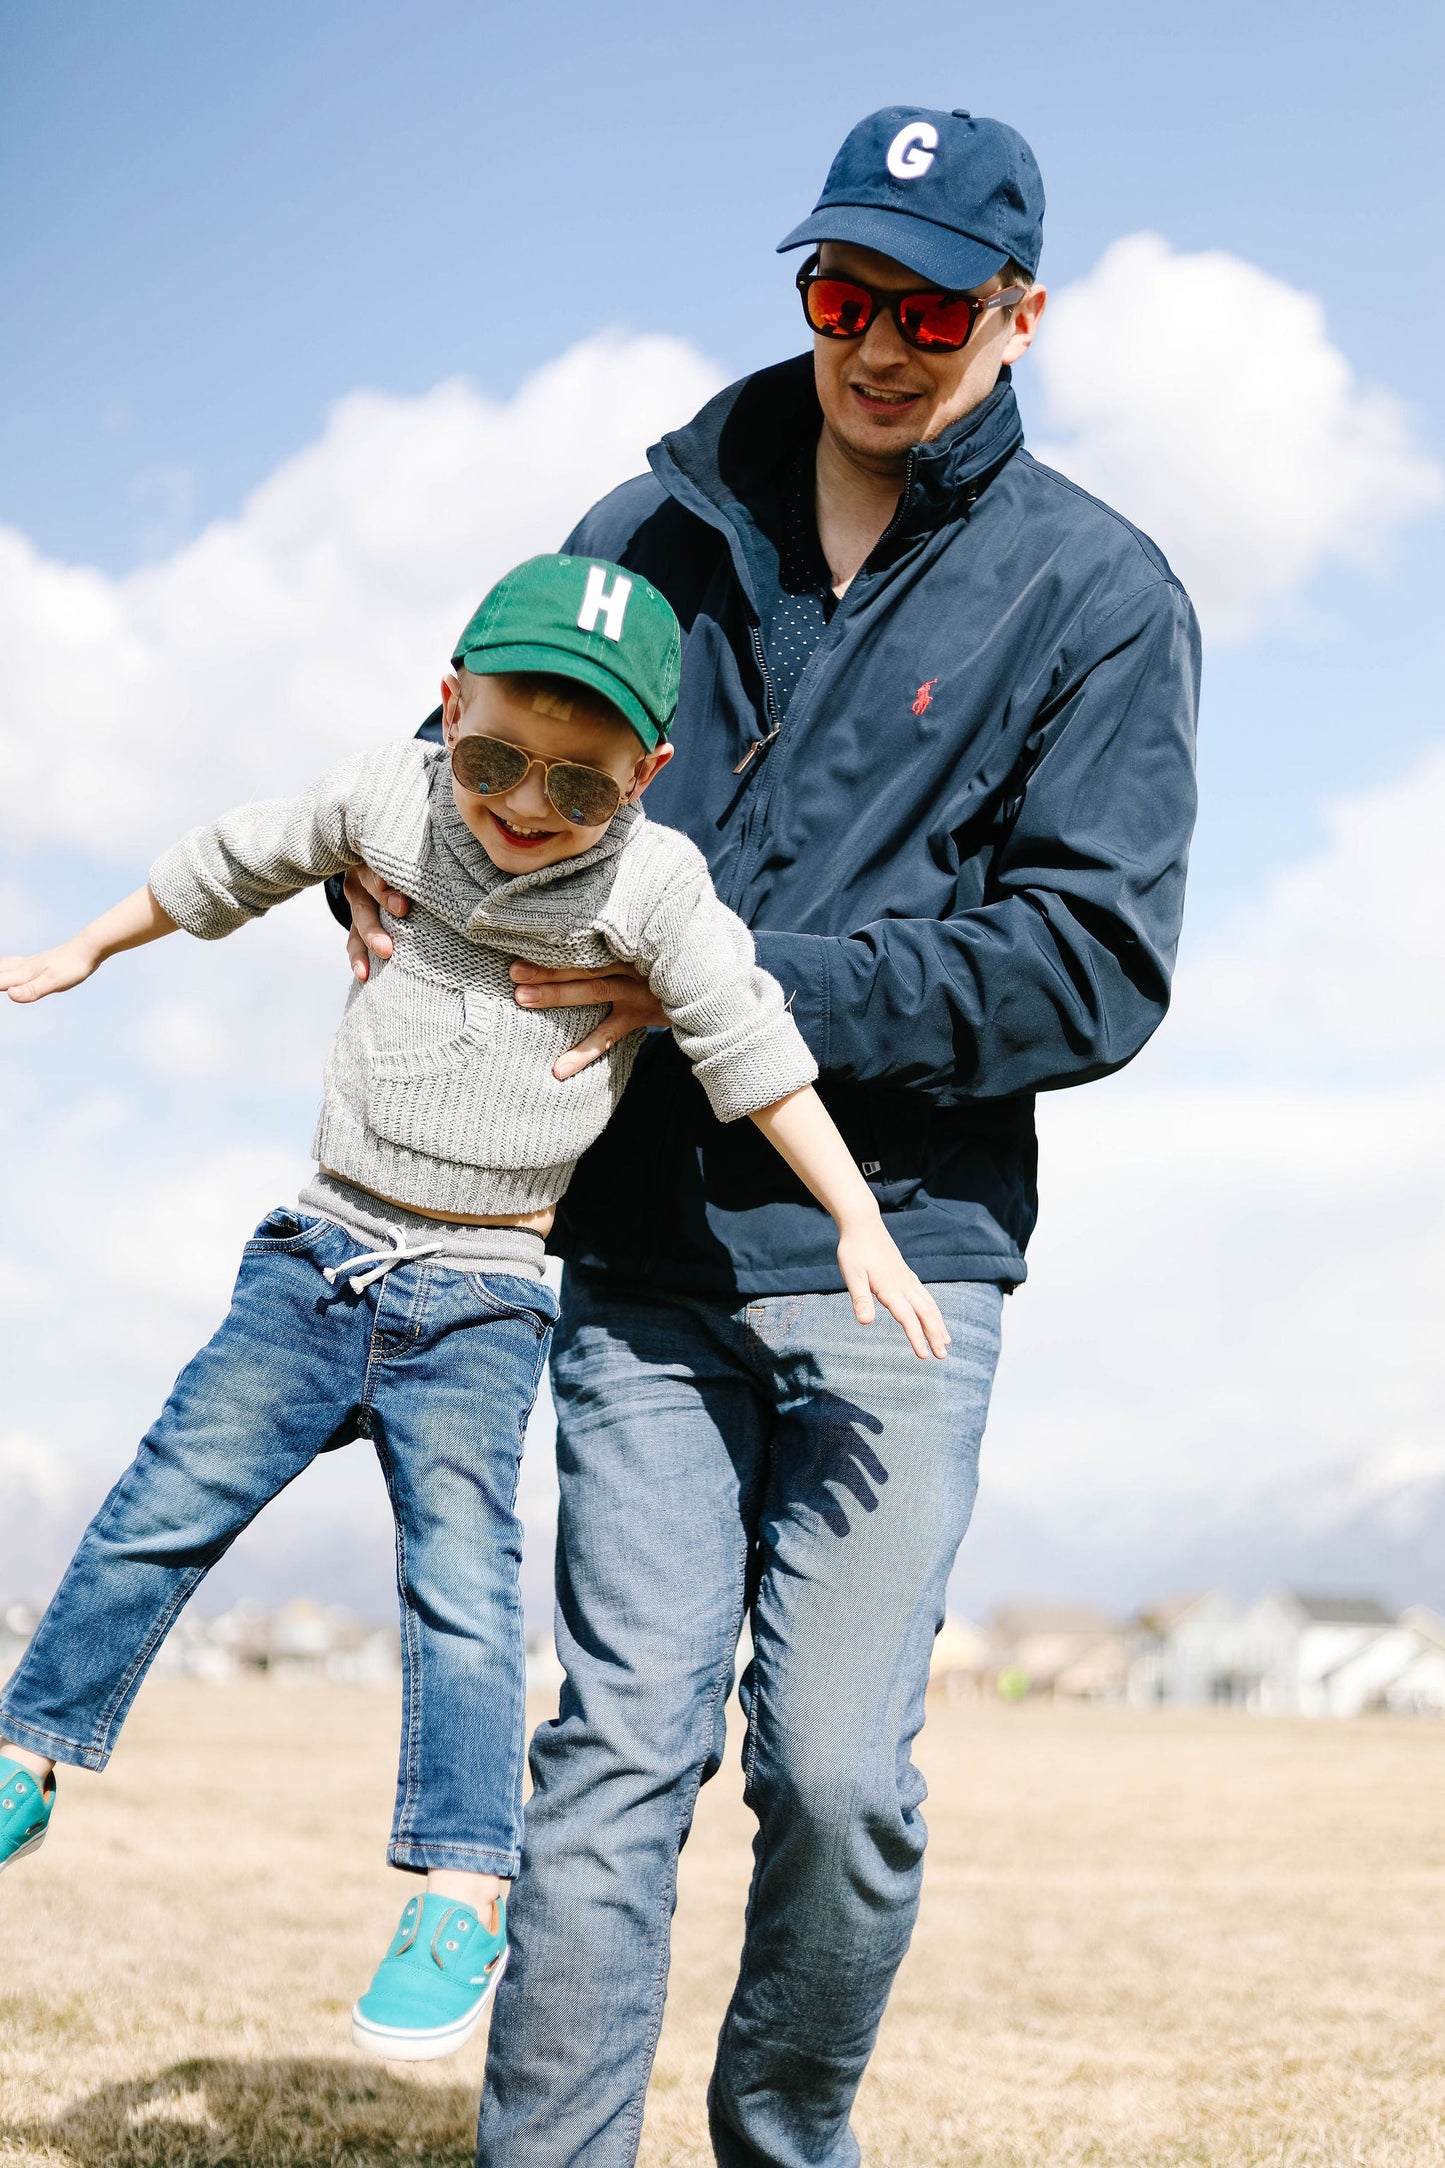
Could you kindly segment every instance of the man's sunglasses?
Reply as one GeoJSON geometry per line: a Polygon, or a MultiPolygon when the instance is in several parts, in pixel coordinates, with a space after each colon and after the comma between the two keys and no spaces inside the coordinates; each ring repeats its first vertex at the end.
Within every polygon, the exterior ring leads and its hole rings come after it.
{"type": "Polygon", "coordinates": [[[1021,301],[1027,290],[1017,284],[985,298],[933,289],[904,292],[874,289],[858,279],[821,271],[814,257],[803,266],[796,281],[808,323],[814,332],[829,338],[847,340],[863,337],[881,308],[891,314],[903,341],[920,352],[958,352],[966,345],[981,314],[1021,301]]]}
{"type": "Polygon", "coordinates": [[[534,765],[542,767],[545,796],[555,811],[571,825],[596,826],[610,822],[622,803],[622,788],[613,776],[588,766],[564,761],[546,761],[507,741],[478,733],[460,736],[450,755],[452,773],[462,790],[481,796],[504,794],[520,785],[534,765]]]}

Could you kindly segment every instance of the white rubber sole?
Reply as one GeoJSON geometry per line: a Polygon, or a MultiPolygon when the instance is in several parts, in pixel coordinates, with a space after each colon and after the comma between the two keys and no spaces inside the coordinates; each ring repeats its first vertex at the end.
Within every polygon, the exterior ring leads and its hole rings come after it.
{"type": "Polygon", "coordinates": [[[478,2027],[507,1965],[508,1953],[504,1952],[489,1978],[486,1989],[468,2015],[446,2026],[427,2029],[391,2028],[375,2024],[362,2016],[358,2004],[352,2012],[352,2043],[378,2059],[390,2061],[421,2061],[444,2058],[458,2051],[469,2042],[478,2027]]]}
{"type": "Polygon", "coordinates": [[[48,1830],[43,1828],[0,1862],[0,1874],[21,1860],[38,1850],[45,1840],[48,1830]]]}

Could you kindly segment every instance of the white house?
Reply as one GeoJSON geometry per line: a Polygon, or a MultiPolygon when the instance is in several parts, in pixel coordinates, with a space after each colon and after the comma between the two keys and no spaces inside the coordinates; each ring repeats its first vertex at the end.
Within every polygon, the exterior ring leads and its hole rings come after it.
{"type": "Polygon", "coordinates": [[[1238,1672],[1233,1636],[1242,1612],[1238,1604],[1223,1591],[1163,1599],[1140,1614],[1130,1630],[1127,1698],[1138,1707],[1163,1703],[1190,1706],[1247,1701],[1252,1683],[1238,1672]]]}
{"type": "Polygon", "coordinates": [[[1344,1717],[1384,1708],[1445,1711],[1445,1621],[1421,1609],[1397,1619],[1374,1598],[1316,1596],[1283,1590],[1243,1607],[1218,1591],[1156,1605],[1141,1615],[1133,1632],[1129,1692],[1134,1702],[1247,1707],[1262,1713],[1344,1717]]]}

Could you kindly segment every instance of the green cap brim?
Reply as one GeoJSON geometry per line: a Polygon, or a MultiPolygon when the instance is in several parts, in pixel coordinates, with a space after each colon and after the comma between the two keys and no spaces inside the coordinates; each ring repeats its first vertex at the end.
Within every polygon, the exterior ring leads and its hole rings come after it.
{"type": "Polygon", "coordinates": [[[479,676],[518,673],[540,673],[576,681],[600,694],[621,713],[642,740],[647,751],[655,750],[668,733],[646,710],[633,692],[602,666],[566,650],[538,644],[519,644],[458,653],[452,661],[479,676]]]}

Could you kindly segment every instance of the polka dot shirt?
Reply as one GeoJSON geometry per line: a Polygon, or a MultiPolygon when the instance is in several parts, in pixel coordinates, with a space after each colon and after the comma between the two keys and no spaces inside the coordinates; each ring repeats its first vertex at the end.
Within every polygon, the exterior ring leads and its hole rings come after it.
{"type": "Polygon", "coordinates": [[[764,629],[765,654],[780,717],[785,716],[796,687],[824,634],[838,603],[817,533],[814,504],[815,470],[813,447],[809,446],[788,469],[780,485],[776,537],[779,553],[779,590],[776,605],[764,629]]]}

